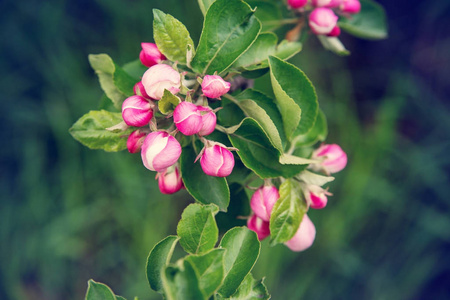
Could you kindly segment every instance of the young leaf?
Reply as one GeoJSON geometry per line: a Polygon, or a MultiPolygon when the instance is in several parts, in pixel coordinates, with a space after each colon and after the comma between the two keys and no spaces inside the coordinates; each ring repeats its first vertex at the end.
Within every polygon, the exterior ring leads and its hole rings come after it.
{"type": "Polygon", "coordinates": [[[112,100],[116,108],[121,109],[122,102],[129,96],[133,95],[133,86],[139,80],[131,76],[121,68],[115,64],[111,58],[106,54],[90,54],[88,57],[91,66],[95,71],[98,76],[100,84],[107,97],[112,100]]]}
{"type": "Polygon", "coordinates": [[[221,287],[218,293],[224,297],[229,297],[233,295],[247,274],[251,271],[259,256],[260,248],[260,243],[255,232],[252,231],[245,227],[235,227],[227,232],[223,237],[220,244],[220,247],[227,250],[224,256],[224,262],[225,278],[221,287]]]}
{"type": "Polygon", "coordinates": [[[218,207],[212,204],[208,205],[202,205],[195,203],[197,204],[191,204],[183,211],[181,219],[178,224],[177,229],[177,234],[180,238],[180,244],[186,252],[193,254],[202,254],[214,248],[218,238],[218,228],[214,217],[218,211],[218,207]]]}
{"type": "Polygon", "coordinates": [[[290,179],[288,179],[280,185],[279,191],[280,197],[274,206],[270,219],[271,244],[272,246],[279,243],[283,243],[291,239],[299,228],[302,219],[307,209],[306,204],[303,198],[303,195],[298,183],[290,179]]]}
{"type": "Polygon", "coordinates": [[[239,149],[237,153],[246,167],[254,171],[259,176],[262,178],[273,178],[281,176],[287,178],[294,176],[303,170],[307,165],[286,165],[279,162],[280,153],[278,149],[274,147],[264,131],[258,123],[253,118],[245,118],[240,125],[236,126],[235,130],[229,134],[229,138],[233,146],[239,149]]]}
{"type": "Polygon", "coordinates": [[[199,286],[203,293],[208,298],[214,294],[218,289],[222,283],[224,276],[224,266],[223,262],[224,256],[226,249],[214,249],[209,252],[205,254],[200,256],[196,255],[190,255],[185,259],[190,262],[196,271],[199,282],[199,286]]]}
{"type": "Polygon", "coordinates": [[[271,79],[274,91],[283,119],[286,134],[289,140],[293,134],[297,135],[307,133],[313,126],[317,117],[318,111],[318,104],[316,92],[311,82],[302,71],[293,65],[283,61],[271,55],[269,59],[271,79]],[[301,119],[300,113],[299,109],[301,109],[301,119]]]}
{"type": "MultiPolygon", "coordinates": [[[[266,300],[271,299],[266,287],[263,282],[264,279],[258,281],[254,279],[250,272],[244,279],[239,287],[235,293],[230,297],[226,299],[233,300],[255,300],[262,299],[266,300]]],[[[217,300],[221,300],[226,298],[216,297],[217,300]]]]}
{"type": "Polygon", "coordinates": [[[157,9],[153,9],[153,14],[154,18],[153,25],[154,40],[160,51],[169,59],[173,61],[178,61],[179,63],[186,64],[186,57],[188,44],[189,45],[193,46],[194,44],[187,29],[182,23],[172,16],[157,9]]]}
{"type": "Polygon", "coordinates": [[[179,98],[166,89],[165,88],[163,96],[158,102],[158,107],[161,113],[166,115],[174,110],[177,105],[181,102],[180,98],[179,98]]]}
{"type": "Polygon", "coordinates": [[[186,260],[181,260],[175,265],[170,265],[166,267],[163,273],[163,282],[165,294],[167,300],[206,300],[207,298],[202,292],[199,285],[199,280],[194,268],[190,262],[186,260]]]}
{"type": "Polygon", "coordinates": [[[191,65],[196,72],[204,74],[222,73],[230,66],[250,47],[257,37],[262,26],[255,16],[249,5],[240,0],[216,0],[210,7],[206,15],[200,40],[196,54],[192,60],[191,65]]]}
{"type": "Polygon", "coordinates": [[[361,9],[360,13],[353,15],[348,18],[342,18],[338,23],[339,27],[351,34],[358,37],[368,39],[383,39],[387,37],[387,25],[385,12],[382,6],[375,2],[371,0],[361,0],[361,9]]]}
{"type": "Polygon", "coordinates": [[[334,180],[335,178],[331,176],[327,176],[321,175],[305,170],[297,176],[298,179],[303,181],[309,185],[314,185],[321,186],[325,184],[334,180]]]}
{"type": "Polygon", "coordinates": [[[78,141],[91,149],[102,149],[109,152],[114,152],[126,149],[127,136],[133,131],[132,127],[124,131],[110,131],[105,129],[116,125],[123,121],[121,113],[115,113],[102,110],[100,111],[91,111],[80,118],[69,130],[72,136],[78,141]]]}
{"type": "Polygon", "coordinates": [[[105,284],[96,282],[91,279],[88,282],[88,288],[85,299],[88,300],[116,300],[116,296],[115,295],[110,288],[106,285],[105,284]]]}
{"type": "Polygon", "coordinates": [[[261,33],[249,49],[233,64],[233,68],[239,69],[240,68],[246,70],[255,70],[269,68],[268,57],[272,55],[284,60],[288,59],[302,50],[302,44],[297,42],[289,42],[284,40],[277,46],[278,37],[273,33],[267,32],[265,33],[261,33]]]}
{"type": "Polygon", "coordinates": [[[215,0],[198,0],[199,6],[201,10],[203,15],[205,16],[210,6],[215,0]]]}
{"type": "Polygon", "coordinates": [[[306,134],[295,137],[295,145],[304,147],[313,145],[320,141],[324,141],[326,139],[328,132],[328,130],[326,118],[324,114],[320,109],[315,123],[312,129],[307,133],[306,134]]]}
{"type": "Polygon", "coordinates": [[[252,8],[256,10],[255,15],[262,24],[262,31],[272,31],[276,29],[282,25],[280,21],[282,18],[282,14],[279,6],[274,3],[266,1],[256,1],[250,0],[252,1],[246,1],[252,8]]]}
{"type": "MultiPolygon", "coordinates": [[[[183,182],[186,189],[193,198],[204,204],[214,203],[221,209],[219,210],[226,212],[230,199],[230,194],[227,182],[225,178],[208,176],[203,171],[198,160],[195,164],[194,162],[198,154],[192,147],[185,147],[182,152],[180,162],[181,168],[181,172],[183,175],[183,182]]],[[[201,148],[197,149],[199,153],[201,148]]]]}
{"type": "Polygon", "coordinates": [[[151,288],[156,291],[161,293],[163,292],[162,277],[161,273],[164,269],[169,263],[176,244],[179,239],[177,236],[168,236],[153,247],[153,248],[150,252],[147,260],[146,269],[147,278],[151,288]]]}
{"type": "Polygon", "coordinates": [[[341,56],[346,56],[350,55],[350,53],[345,47],[340,40],[336,37],[329,37],[321,35],[318,35],[317,37],[325,49],[329,50],[341,56]]]}

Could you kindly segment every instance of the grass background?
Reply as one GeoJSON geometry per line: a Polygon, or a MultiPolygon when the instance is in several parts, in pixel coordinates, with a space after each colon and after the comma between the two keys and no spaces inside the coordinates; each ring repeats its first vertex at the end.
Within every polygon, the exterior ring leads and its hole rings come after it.
{"type": "MultiPolygon", "coordinates": [[[[142,167],[139,157],[125,153],[109,153],[88,150],[71,138],[67,130],[82,114],[97,107],[101,92],[96,78],[87,61],[88,53],[108,53],[120,64],[136,59],[140,50],[140,41],[152,41],[152,8],[158,8],[175,16],[189,28],[194,41],[198,41],[203,19],[195,1],[87,0],[14,1],[0,1],[0,96],[2,116],[0,122],[2,146],[0,150],[0,299],[83,299],[89,278],[109,284],[116,293],[131,299],[161,299],[149,288],[145,277],[144,264],[149,251],[157,241],[174,232],[182,210],[191,201],[185,192],[169,197],[159,193],[152,174],[142,167]]],[[[330,132],[328,142],[338,142],[349,154],[349,165],[330,186],[334,194],[325,210],[310,212],[317,229],[317,236],[313,247],[303,253],[293,253],[283,246],[271,248],[264,242],[261,256],[254,271],[256,278],[264,276],[274,299],[448,299],[450,276],[450,188],[450,114],[449,99],[450,3],[445,1],[379,1],[387,10],[389,22],[389,39],[381,41],[362,41],[344,34],[342,39],[353,55],[343,58],[323,50],[314,38],[310,38],[303,52],[291,60],[305,71],[317,88],[320,102],[328,118],[330,132]]]]}

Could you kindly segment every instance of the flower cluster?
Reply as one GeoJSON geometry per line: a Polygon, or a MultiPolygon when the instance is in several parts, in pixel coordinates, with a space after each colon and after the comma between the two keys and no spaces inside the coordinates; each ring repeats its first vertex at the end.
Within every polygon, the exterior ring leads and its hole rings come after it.
{"type": "Polygon", "coordinates": [[[361,9],[361,5],[359,0],[288,0],[288,6],[292,9],[301,12],[308,12],[308,23],[312,32],[317,35],[323,35],[331,37],[339,36],[341,31],[337,24],[339,16],[349,17],[350,15],[359,13],[361,9]]]}
{"type": "MultiPolygon", "coordinates": [[[[270,218],[274,207],[280,196],[277,188],[267,182],[255,191],[251,198],[250,204],[253,214],[247,221],[248,228],[256,232],[259,240],[263,240],[270,235],[270,218]]],[[[314,171],[329,175],[340,171],[345,168],[347,161],[347,156],[340,146],[333,144],[323,144],[313,152],[312,157],[317,163],[312,164],[308,167],[314,171]]],[[[314,225],[306,213],[305,213],[297,231],[291,239],[284,244],[293,251],[303,251],[311,246],[315,238],[316,230],[314,225]]],[[[325,189],[310,181],[300,174],[297,178],[302,188],[307,207],[314,209],[323,209],[327,204],[327,196],[333,195],[325,189]]]]}
{"type": "Polygon", "coordinates": [[[142,50],[139,55],[142,64],[150,68],[142,76],[141,81],[134,85],[134,95],[125,99],[122,105],[122,117],[127,126],[140,127],[128,136],[127,147],[130,153],[141,152],[142,162],[146,168],[157,173],[158,184],[161,192],[165,194],[171,194],[177,192],[183,187],[182,176],[178,163],[182,150],[179,140],[178,132],[185,136],[198,136],[205,145],[199,156],[202,169],[209,176],[226,177],[232,172],[234,165],[234,157],[229,148],[223,144],[203,138],[215,131],[216,123],[216,111],[209,107],[207,98],[218,99],[229,91],[231,84],[217,75],[206,75],[201,80],[201,93],[196,104],[192,102],[192,95],[196,95],[197,86],[190,90],[184,84],[186,74],[177,70],[175,66],[171,66],[164,56],[153,43],[142,43],[142,50]],[[170,114],[157,118],[158,108],[157,101],[161,101],[165,96],[167,90],[178,102],[170,114]],[[163,129],[158,128],[158,122],[166,123],[171,117],[173,121],[163,129]],[[188,91],[183,94],[182,89],[188,91]]]}

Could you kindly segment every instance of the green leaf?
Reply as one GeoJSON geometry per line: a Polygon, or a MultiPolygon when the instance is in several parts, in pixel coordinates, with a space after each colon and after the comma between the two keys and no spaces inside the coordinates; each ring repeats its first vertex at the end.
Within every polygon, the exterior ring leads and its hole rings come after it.
{"type": "MultiPolygon", "coordinates": [[[[270,299],[270,296],[265,285],[264,286],[263,279],[256,281],[250,273],[245,277],[245,278],[235,293],[231,297],[226,299],[233,300],[254,300],[263,299],[267,300],[270,299]]],[[[215,299],[220,300],[225,299],[220,296],[215,299]]]]}
{"type": "Polygon", "coordinates": [[[98,76],[100,84],[107,97],[112,100],[116,108],[121,109],[122,102],[128,97],[133,95],[133,88],[135,83],[139,81],[139,80],[131,76],[116,64],[113,61],[107,54],[90,54],[88,57],[91,66],[95,71],[98,76]]]}
{"type": "Polygon", "coordinates": [[[220,247],[227,250],[224,256],[224,264],[225,278],[221,287],[218,293],[225,297],[230,297],[237,289],[247,274],[251,271],[259,256],[260,248],[260,243],[255,232],[252,231],[245,227],[235,227],[227,232],[223,237],[220,244],[220,247]]]}
{"type": "Polygon", "coordinates": [[[295,137],[295,145],[304,147],[307,146],[311,146],[315,144],[320,141],[324,141],[326,139],[328,132],[328,130],[326,118],[324,114],[320,109],[315,123],[312,129],[307,133],[306,134],[295,137]]]}
{"type": "Polygon", "coordinates": [[[331,176],[327,176],[321,175],[305,170],[297,176],[298,179],[303,181],[309,185],[314,185],[321,186],[334,180],[335,178],[331,176]]]}
{"type": "Polygon", "coordinates": [[[163,96],[158,102],[158,107],[161,113],[166,115],[173,111],[177,105],[181,102],[180,98],[176,96],[166,89],[165,88],[163,96]]]}
{"type": "Polygon", "coordinates": [[[127,300],[127,299],[121,296],[115,295],[117,300],[127,300]]]}
{"type": "Polygon", "coordinates": [[[142,78],[143,75],[148,68],[141,63],[140,59],[139,59],[132,61],[123,65],[123,70],[135,78],[142,78]]]}
{"type": "Polygon", "coordinates": [[[262,24],[262,31],[273,31],[281,26],[282,14],[279,6],[274,3],[266,1],[246,1],[252,8],[256,9],[255,15],[262,24]]]}
{"type": "Polygon", "coordinates": [[[272,56],[269,58],[271,79],[273,88],[276,98],[283,120],[285,131],[288,139],[292,138],[292,134],[298,135],[307,133],[311,129],[314,124],[318,114],[318,104],[316,92],[311,82],[302,71],[295,66],[272,56]]]}
{"type": "Polygon", "coordinates": [[[168,236],[153,247],[149,254],[148,259],[147,257],[146,272],[147,278],[151,288],[158,292],[163,292],[162,276],[161,272],[163,272],[164,268],[168,265],[172,256],[175,246],[179,239],[177,236],[168,236]]]}
{"type": "Polygon", "coordinates": [[[206,15],[200,40],[197,52],[191,63],[194,70],[199,73],[206,74],[221,73],[227,70],[252,44],[256,39],[262,26],[255,16],[249,5],[240,0],[216,0],[210,7],[206,15]]]}
{"type": "Polygon", "coordinates": [[[202,205],[195,203],[197,204],[191,204],[183,211],[181,219],[178,224],[177,229],[177,234],[180,238],[180,244],[186,252],[193,254],[202,254],[214,248],[218,238],[218,230],[214,215],[215,216],[218,212],[218,208],[215,204],[206,205],[202,205]]]}
{"type": "Polygon", "coordinates": [[[361,38],[370,39],[383,39],[387,37],[387,28],[386,15],[384,10],[382,6],[375,2],[370,0],[361,0],[361,9],[360,13],[353,15],[348,18],[342,18],[338,23],[339,27],[345,31],[353,35],[361,38]]]}
{"type": "Polygon", "coordinates": [[[192,147],[187,147],[182,150],[180,165],[181,165],[181,171],[183,175],[183,182],[186,189],[193,198],[199,202],[205,204],[214,203],[221,209],[219,210],[226,212],[230,199],[230,194],[226,178],[209,176],[204,173],[198,160],[195,164],[194,162],[201,148],[197,148],[198,153],[194,151],[192,147]]]}
{"type": "Polygon", "coordinates": [[[283,151],[284,144],[286,144],[281,116],[276,106],[275,102],[264,94],[255,90],[247,89],[243,92],[235,97],[240,101],[239,106],[247,116],[256,120],[262,127],[274,146],[281,152],[283,151]]]}
{"type": "Polygon", "coordinates": [[[329,37],[321,35],[317,36],[324,48],[337,54],[341,56],[346,56],[350,55],[350,53],[345,47],[340,40],[336,37],[329,37]]]}
{"type": "Polygon", "coordinates": [[[110,288],[106,285],[105,284],[96,282],[91,279],[88,282],[88,288],[85,299],[88,300],[116,300],[116,296],[115,295],[110,288]]]}
{"type": "Polygon", "coordinates": [[[188,45],[194,46],[194,43],[191,38],[187,29],[182,23],[172,16],[157,9],[153,9],[154,20],[153,23],[154,40],[159,49],[169,60],[176,61],[182,64],[186,64],[186,57],[188,45]]]}
{"type": "Polygon", "coordinates": [[[294,176],[303,170],[307,165],[286,165],[279,162],[280,153],[278,149],[274,147],[264,131],[258,123],[253,118],[245,118],[240,125],[236,126],[229,135],[229,138],[233,146],[239,149],[237,153],[246,167],[254,171],[259,176],[262,178],[273,178],[281,176],[287,178],[294,176]]]}
{"type": "Polygon", "coordinates": [[[224,266],[223,262],[226,249],[214,249],[209,252],[205,254],[200,256],[196,255],[191,255],[185,258],[190,262],[196,271],[199,279],[199,285],[204,295],[208,298],[214,294],[219,288],[222,283],[224,276],[224,266]]]}
{"type": "Polygon", "coordinates": [[[181,260],[175,265],[170,265],[164,270],[163,275],[163,282],[165,294],[167,300],[206,300],[207,298],[201,291],[199,283],[199,279],[194,268],[190,262],[186,260],[181,260]]]}
{"type": "Polygon", "coordinates": [[[298,229],[302,219],[307,210],[306,203],[303,197],[303,195],[298,182],[288,179],[280,185],[279,191],[280,197],[274,206],[270,219],[270,225],[271,239],[270,244],[273,245],[286,242],[292,238],[298,229]]]}
{"type": "Polygon", "coordinates": [[[115,113],[102,110],[99,111],[91,111],[80,118],[69,130],[72,136],[78,141],[91,149],[102,149],[109,152],[114,152],[126,149],[126,143],[128,135],[134,130],[131,127],[124,131],[116,130],[118,131],[110,131],[105,129],[123,122],[121,113],[115,113]]]}
{"type": "Polygon", "coordinates": [[[275,56],[281,59],[286,60],[302,50],[302,44],[297,42],[289,42],[284,40],[277,46],[278,37],[274,33],[268,32],[266,33],[261,33],[249,49],[233,64],[233,68],[239,69],[240,68],[246,70],[255,70],[267,68],[269,67],[268,58],[271,55],[275,56]]]}
{"type": "Polygon", "coordinates": [[[198,0],[198,3],[203,15],[205,16],[210,6],[215,0],[198,0]]]}

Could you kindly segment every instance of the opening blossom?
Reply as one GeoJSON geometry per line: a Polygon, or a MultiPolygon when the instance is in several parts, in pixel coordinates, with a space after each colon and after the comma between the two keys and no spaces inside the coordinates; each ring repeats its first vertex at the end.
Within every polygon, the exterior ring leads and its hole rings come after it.
{"type": "Polygon", "coordinates": [[[197,106],[199,112],[200,112],[202,119],[202,126],[199,132],[197,133],[201,136],[205,136],[211,134],[215,129],[216,124],[217,120],[216,114],[214,113],[210,107],[201,106],[197,106]]]}
{"type": "Polygon", "coordinates": [[[173,119],[176,126],[178,130],[182,133],[187,136],[193,135],[199,132],[202,128],[202,117],[198,108],[195,104],[185,101],[178,104],[175,109],[173,115],[173,119]]]}
{"type": "Polygon", "coordinates": [[[308,0],[288,0],[288,4],[292,9],[296,9],[301,8],[305,6],[307,4],[308,0]]]}
{"type": "Polygon", "coordinates": [[[147,94],[151,99],[158,100],[162,98],[165,88],[174,94],[180,91],[181,82],[181,78],[179,72],[172,68],[171,66],[163,64],[158,64],[149,68],[144,74],[141,81],[144,87],[147,94]]]}
{"type": "Polygon", "coordinates": [[[269,222],[267,222],[263,220],[256,215],[254,214],[249,218],[247,222],[247,226],[248,228],[256,233],[260,241],[264,239],[270,235],[269,222]]]}
{"type": "Polygon", "coordinates": [[[131,153],[136,153],[140,151],[146,135],[146,133],[142,132],[138,131],[140,130],[134,130],[129,136],[127,140],[127,148],[130,154],[131,153]]]}
{"type": "Polygon", "coordinates": [[[235,164],[233,154],[228,150],[226,146],[220,143],[216,142],[212,142],[208,141],[200,160],[201,167],[205,174],[212,176],[219,177],[225,177],[230,175],[233,169],[235,164]]]}
{"type": "Polygon", "coordinates": [[[254,193],[251,198],[250,205],[252,210],[257,216],[263,220],[268,222],[275,203],[279,198],[280,196],[277,188],[274,186],[268,185],[270,186],[263,186],[258,189],[254,193]]]}
{"type": "Polygon", "coordinates": [[[163,172],[167,168],[171,166],[176,163],[179,158],[181,154],[181,145],[175,138],[164,131],[156,131],[148,134],[143,143],[141,150],[141,155],[144,166],[148,169],[152,171],[163,172]]]}
{"type": "Polygon", "coordinates": [[[330,173],[335,173],[340,171],[344,169],[347,163],[347,156],[340,146],[336,144],[324,144],[314,151],[313,150],[312,159],[323,160],[320,164],[311,165],[311,168],[316,171],[324,171],[329,174],[330,173]]]}
{"type": "Polygon", "coordinates": [[[337,24],[338,18],[332,10],[324,7],[314,8],[309,17],[309,25],[314,34],[321,35],[326,35],[330,34],[337,24]]]}
{"type": "Polygon", "coordinates": [[[174,166],[170,167],[166,170],[160,173],[158,173],[158,185],[161,192],[161,193],[166,194],[172,194],[177,192],[182,188],[183,184],[181,176],[181,172],[177,166],[174,166]]]}

